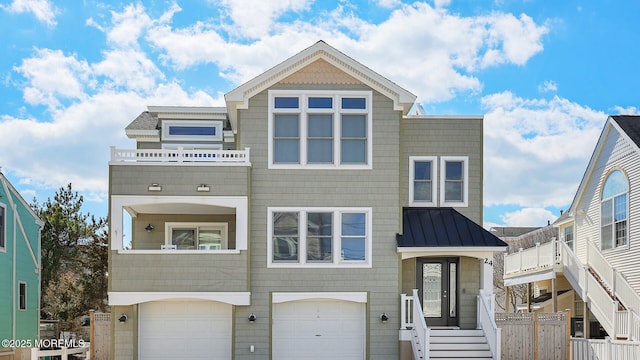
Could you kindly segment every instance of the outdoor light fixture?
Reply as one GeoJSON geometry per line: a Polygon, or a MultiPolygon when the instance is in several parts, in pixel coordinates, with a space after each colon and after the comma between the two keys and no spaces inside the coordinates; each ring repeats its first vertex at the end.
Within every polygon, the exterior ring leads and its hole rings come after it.
{"type": "Polygon", "coordinates": [[[248,318],[248,319],[250,323],[254,323],[255,322],[257,318],[254,313],[251,313],[248,318]]]}
{"type": "Polygon", "coordinates": [[[201,184],[197,187],[197,191],[200,192],[209,192],[210,190],[209,186],[206,184],[201,184]]]}
{"type": "Polygon", "coordinates": [[[128,317],[127,316],[125,313],[121,313],[123,314],[118,318],[119,322],[123,323],[126,322],[128,317]]]}
{"type": "Polygon", "coordinates": [[[154,228],[152,224],[149,223],[145,228],[145,229],[147,232],[151,232],[154,228]]]}
{"type": "Polygon", "coordinates": [[[379,317],[382,323],[386,323],[388,320],[389,319],[386,313],[383,312],[380,316],[381,317],[379,317]]]}
{"type": "Polygon", "coordinates": [[[162,189],[162,187],[157,183],[153,183],[148,187],[148,191],[161,191],[162,189]]]}

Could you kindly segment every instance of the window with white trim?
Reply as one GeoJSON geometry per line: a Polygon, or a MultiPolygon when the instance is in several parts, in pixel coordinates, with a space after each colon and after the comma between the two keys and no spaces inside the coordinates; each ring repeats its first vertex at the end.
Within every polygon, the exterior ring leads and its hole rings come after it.
{"type": "Polygon", "coordinates": [[[19,310],[26,310],[27,308],[27,284],[24,282],[19,282],[19,310]]]}
{"type": "Polygon", "coordinates": [[[409,198],[410,206],[436,206],[437,200],[437,185],[436,181],[437,167],[437,161],[435,156],[409,156],[409,177],[410,181],[409,188],[409,198]]]}
{"type": "Polygon", "coordinates": [[[605,250],[628,245],[628,195],[629,189],[627,177],[621,170],[612,170],[608,175],[603,185],[601,195],[601,249],[605,250]]]}
{"type": "Polygon", "coordinates": [[[228,250],[228,223],[182,223],[184,222],[174,223],[170,222],[165,224],[165,231],[166,237],[165,241],[166,249],[187,250],[228,250]]]}
{"type": "Polygon", "coordinates": [[[440,159],[440,206],[464,207],[468,206],[468,157],[464,156],[442,156],[440,159]]]}
{"type": "Polygon", "coordinates": [[[319,168],[371,168],[372,160],[372,93],[368,91],[307,91],[269,90],[269,101],[268,133],[269,139],[269,168],[293,168],[304,166],[319,168]]]}
{"type": "Polygon", "coordinates": [[[574,248],[574,229],[573,225],[571,225],[564,228],[563,231],[564,240],[568,247],[573,250],[574,248]]]}
{"type": "Polygon", "coordinates": [[[371,208],[268,208],[268,267],[295,267],[299,266],[320,267],[350,266],[361,267],[371,267],[371,208]]]}
{"type": "Polygon", "coordinates": [[[2,205],[0,202],[0,250],[4,250],[6,246],[6,239],[5,235],[6,231],[6,208],[3,203],[2,205]]]}
{"type": "Polygon", "coordinates": [[[162,137],[163,141],[222,141],[223,131],[223,122],[218,120],[168,120],[162,120],[162,137]]]}

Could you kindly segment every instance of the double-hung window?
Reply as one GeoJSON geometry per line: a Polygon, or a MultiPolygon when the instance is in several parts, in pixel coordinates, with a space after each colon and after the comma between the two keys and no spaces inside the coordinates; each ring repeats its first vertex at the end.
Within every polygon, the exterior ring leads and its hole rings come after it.
{"type": "Polygon", "coordinates": [[[436,206],[437,188],[436,178],[437,170],[436,156],[411,156],[409,159],[409,179],[410,177],[409,192],[410,206],[436,206]]]}
{"type": "Polygon", "coordinates": [[[441,206],[451,206],[455,207],[468,206],[468,157],[464,156],[442,156],[440,159],[440,190],[441,206]]]}
{"type": "Polygon", "coordinates": [[[227,237],[228,227],[228,223],[166,223],[166,231],[167,237],[165,241],[166,245],[179,250],[228,250],[228,241],[227,237]]]}
{"type": "Polygon", "coordinates": [[[626,176],[621,170],[613,170],[607,177],[604,183],[601,194],[601,249],[605,250],[628,245],[628,182],[626,176]]]}
{"type": "Polygon", "coordinates": [[[269,168],[294,168],[303,166],[319,168],[371,168],[372,160],[372,117],[371,113],[372,93],[368,91],[306,91],[273,90],[269,92],[269,168]]]}
{"type": "Polygon", "coordinates": [[[317,208],[269,208],[268,213],[269,218],[268,227],[268,267],[295,267],[299,266],[318,267],[371,267],[371,208],[341,208],[337,209],[317,208]]]}
{"type": "Polygon", "coordinates": [[[574,249],[574,229],[573,225],[569,225],[563,229],[564,240],[567,246],[572,250],[574,249]]]}

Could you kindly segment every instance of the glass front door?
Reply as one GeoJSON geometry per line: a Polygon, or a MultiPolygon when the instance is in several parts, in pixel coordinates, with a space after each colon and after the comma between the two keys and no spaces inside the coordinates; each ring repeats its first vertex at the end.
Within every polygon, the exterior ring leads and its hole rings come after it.
{"type": "Polygon", "coordinates": [[[458,263],[458,258],[425,258],[417,260],[418,271],[417,272],[419,293],[424,315],[428,326],[458,326],[457,301],[458,263]]]}

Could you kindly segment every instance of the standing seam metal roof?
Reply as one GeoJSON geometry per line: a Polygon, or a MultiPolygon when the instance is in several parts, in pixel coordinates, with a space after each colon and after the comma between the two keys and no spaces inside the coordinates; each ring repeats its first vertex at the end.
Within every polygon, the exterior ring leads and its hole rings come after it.
{"type": "Polygon", "coordinates": [[[397,242],[399,247],[504,247],[509,246],[493,234],[452,208],[403,208],[403,234],[397,234],[397,242]]]}

